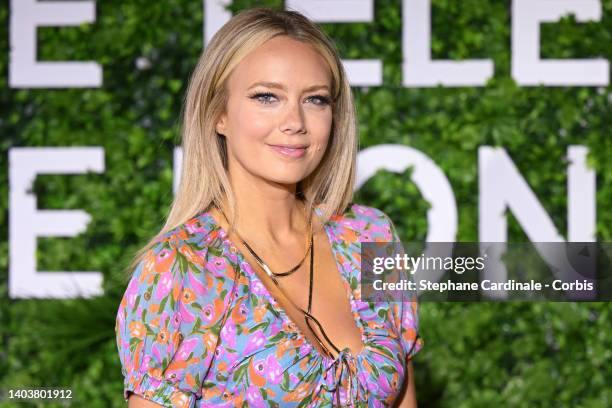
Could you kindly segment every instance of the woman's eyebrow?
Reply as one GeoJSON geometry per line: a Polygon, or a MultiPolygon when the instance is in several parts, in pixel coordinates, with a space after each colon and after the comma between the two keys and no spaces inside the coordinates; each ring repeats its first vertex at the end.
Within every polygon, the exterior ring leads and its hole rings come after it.
{"type": "MultiPolygon", "coordinates": [[[[282,84],[277,82],[265,81],[260,81],[251,85],[248,89],[255,88],[253,87],[259,86],[263,86],[271,88],[276,88],[287,91],[287,87],[282,84]]],[[[303,89],[304,92],[307,92],[319,89],[324,89],[328,91],[329,93],[329,86],[325,85],[313,85],[303,89]]]]}

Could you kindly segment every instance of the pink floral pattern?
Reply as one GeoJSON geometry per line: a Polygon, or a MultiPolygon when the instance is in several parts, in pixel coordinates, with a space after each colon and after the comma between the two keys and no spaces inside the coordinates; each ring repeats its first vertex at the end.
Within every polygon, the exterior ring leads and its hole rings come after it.
{"type": "Polygon", "coordinates": [[[119,307],[116,320],[117,344],[124,377],[124,399],[133,392],[167,407],[322,407],[345,405],[352,399],[358,406],[379,407],[391,406],[397,396],[405,378],[405,362],[421,349],[423,342],[418,333],[417,299],[395,303],[362,301],[359,296],[361,243],[398,241],[392,222],[381,210],[352,203],[344,214],[334,216],[325,226],[365,348],[355,356],[346,348],[334,359],[317,352],[277,303],[242,256],[208,212],[202,212],[187,222],[162,236],[135,269],[119,307]]]}

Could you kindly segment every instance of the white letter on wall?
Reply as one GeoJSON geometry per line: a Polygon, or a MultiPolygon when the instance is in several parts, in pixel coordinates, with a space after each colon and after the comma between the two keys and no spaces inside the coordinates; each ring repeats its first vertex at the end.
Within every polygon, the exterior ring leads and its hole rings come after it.
{"type": "MultiPolygon", "coordinates": [[[[285,3],[286,9],[293,9],[302,13],[315,22],[337,23],[358,22],[372,22],[374,17],[373,0],[287,0],[285,3]]],[[[369,59],[351,60],[343,59],[342,61],[350,83],[353,86],[378,86],[382,85],[382,61],[378,59],[369,59]]]]}
{"type": "Polygon", "coordinates": [[[37,174],[79,174],[91,171],[100,173],[104,171],[104,149],[96,147],[59,148],[23,148],[9,149],[10,199],[9,230],[10,258],[9,263],[9,297],[14,298],[69,298],[102,295],[102,274],[98,272],[50,272],[36,271],[36,247],[37,237],[72,237],[85,230],[91,218],[86,212],[78,210],[38,210],[36,196],[30,191],[37,174]]]}
{"type": "Polygon", "coordinates": [[[226,8],[228,6],[232,4],[232,0],[203,0],[204,16],[204,47],[206,47],[214,35],[225,23],[231,19],[232,15],[226,8]]]}
{"type": "Polygon", "coordinates": [[[175,197],[178,192],[180,181],[180,177],[182,169],[182,164],[183,156],[182,147],[176,146],[173,150],[173,194],[175,197]]]}
{"type": "Polygon", "coordinates": [[[358,189],[379,170],[385,170],[397,173],[404,172],[409,166],[413,166],[412,179],[420,191],[423,197],[431,206],[427,212],[428,228],[426,242],[455,242],[457,226],[457,211],[455,199],[450,183],[442,171],[428,156],[417,150],[403,145],[384,144],[374,146],[361,150],[358,155],[357,175],[355,189],[358,189]]]}
{"type": "Polygon", "coordinates": [[[37,34],[37,27],[44,26],[73,26],[95,21],[95,3],[91,1],[52,1],[38,2],[34,0],[11,0],[10,27],[10,41],[11,47],[9,69],[9,86],[13,88],[61,88],[100,87],[102,83],[102,69],[100,65],[94,62],[36,62],[37,34]]]}
{"type": "Polygon", "coordinates": [[[596,176],[594,170],[587,167],[586,159],[588,152],[588,148],[584,146],[569,146],[568,151],[569,166],[567,182],[568,188],[568,233],[569,241],[574,242],[596,242],[596,204],[595,200],[596,194],[596,176]]]}
{"type": "Polygon", "coordinates": [[[402,7],[402,45],[404,60],[402,67],[403,75],[403,87],[434,87],[439,84],[450,87],[459,86],[484,86],[489,78],[493,77],[494,65],[490,59],[484,60],[477,60],[455,61],[443,60],[431,61],[431,9],[429,0],[403,0],[402,7]]]}
{"type": "Polygon", "coordinates": [[[540,22],[556,22],[562,17],[570,13],[575,13],[577,22],[599,21],[601,17],[601,3],[597,0],[513,0],[512,7],[512,60],[511,69],[513,77],[520,86],[536,86],[540,85],[557,86],[607,86],[609,82],[609,65],[607,60],[600,58],[586,60],[572,59],[552,59],[544,60],[540,59],[540,22]]]}
{"type": "MultiPolygon", "coordinates": [[[[562,247],[545,243],[562,243],[566,240],[557,230],[545,210],[504,149],[487,146],[480,146],[479,151],[479,235],[481,249],[489,255],[486,264],[485,273],[491,281],[502,282],[507,279],[507,272],[500,258],[505,251],[505,245],[491,245],[492,252],[486,249],[488,243],[502,243],[507,241],[507,232],[506,211],[510,210],[531,241],[546,262],[557,270],[560,275],[568,276],[576,272],[557,251],[562,247]]],[[[569,146],[568,157],[571,163],[568,172],[568,242],[595,242],[595,172],[586,167],[586,159],[587,149],[582,146],[569,146]]],[[[488,296],[504,298],[506,291],[487,291],[488,296]]],[[[585,276],[575,276],[580,279],[585,276]]]]}
{"type": "MultiPolygon", "coordinates": [[[[455,198],[450,183],[440,168],[427,156],[421,152],[408,146],[400,145],[383,144],[367,148],[359,152],[358,157],[357,173],[355,189],[358,189],[379,170],[385,170],[398,173],[404,172],[409,166],[413,166],[411,178],[420,191],[423,197],[430,205],[427,215],[428,227],[426,242],[439,242],[452,243],[456,240],[457,224],[457,210],[455,198]]],[[[422,280],[437,281],[448,272],[444,270],[418,269],[413,277],[418,289],[422,280]]],[[[439,257],[443,258],[451,255],[452,246],[438,246],[433,247],[428,245],[425,249],[424,257],[439,257]]],[[[419,295],[424,291],[416,290],[419,295]]]]}

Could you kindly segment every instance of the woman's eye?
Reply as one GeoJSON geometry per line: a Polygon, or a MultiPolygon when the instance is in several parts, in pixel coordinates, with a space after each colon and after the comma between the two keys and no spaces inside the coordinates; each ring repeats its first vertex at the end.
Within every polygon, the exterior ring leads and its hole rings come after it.
{"type": "Polygon", "coordinates": [[[275,98],[274,94],[267,92],[263,92],[265,93],[256,93],[252,95],[251,94],[251,98],[256,100],[265,104],[269,104],[271,103],[269,99],[267,98],[275,98]]]}
{"type": "Polygon", "coordinates": [[[312,96],[308,99],[314,99],[320,101],[316,103],[315,104],[315,105],[324,106],[329,105],[331,102],[330,98],[326,96],[322,95],[316,95],[312,96]]]}
{"type": "MultiPolygon", "coordinates": [[[[258,101],[264,104],[270,104],[273,102],[270,98],[276,98],[275,94],[268,92],[260,92],[249,96],[250,98],[258,101]]],[[[330,104],[331,100],[328,96],[322,95],[313,95],[308,98],[308,100],[315,100],[314,104],[318,106],[325,106],[330,104]]]]}

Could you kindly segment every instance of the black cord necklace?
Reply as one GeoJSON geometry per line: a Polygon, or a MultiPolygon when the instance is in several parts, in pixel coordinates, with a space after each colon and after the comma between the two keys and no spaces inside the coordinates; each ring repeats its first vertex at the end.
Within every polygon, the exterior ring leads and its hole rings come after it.
{"type": "MultiPolygon", "coordinates": [[[[253,256],[257,262],[271,279],[276,283],[277,283],[276,277],[283,277],[288,276],[294,273],[304,262],[309,252],[311,252],[313,243],[312,226],[311,221],[309,216],[308,218],[309,232],[308,245],[307,250],[302,259],[298,263],[298,264],[285,272],[274,272],[256,253],[246,241],[242,238],[240,234],[236,231],[237,236],[253,256]]],[[[229,220],[223,211],[218,206],[217,208],[229,224],[229,220]]]]}
{"type": "MultiPolygon", "coordinates": [[[[309,247],[307,253],[297,266],[286,272],[280,273],[274,273],[267,264],[251,247],[240,235],[236,230],[236,234],[240,240],[254,258],[258,264],[272,280],[279,290],[292,305],[303,313],[306,325],[308,326],[321,348],[329,358],[334,357],[327,346],[323,343],[311,325],[313,321],[324,338],[337,354],[340,354],[341,352],[328,337],[319,321],[311,314],[314,279],[314,249],[313,242],[312,225],[310,217],[308,217],[309,229],[310,229],[309,238],[309,247]],[[276,278],[289,275],[300,267],[309,251],[310,253],[309,278],[308,311],[304,310],[295,304],[284,292],[280,286],[276,278]]],[[[217,207],[228,223],[230,223],[221,209],[217,207]]]]}

